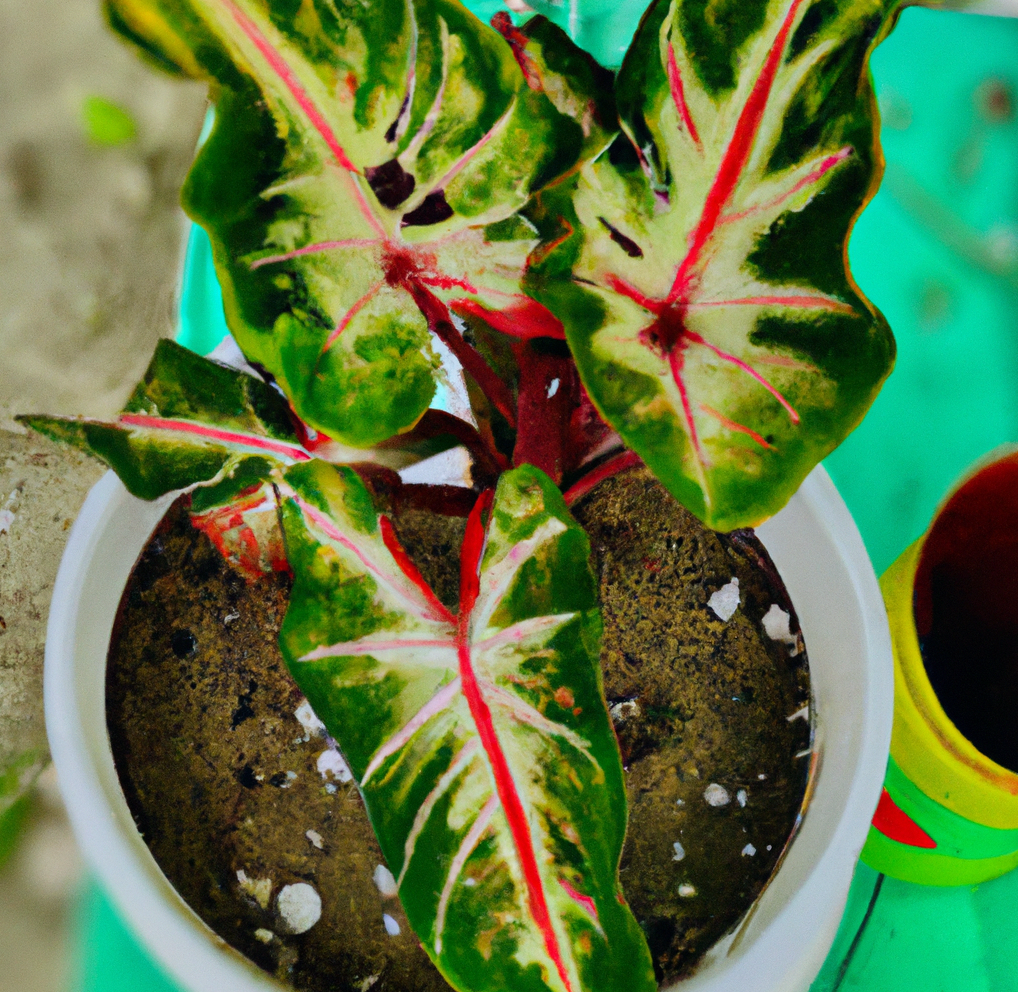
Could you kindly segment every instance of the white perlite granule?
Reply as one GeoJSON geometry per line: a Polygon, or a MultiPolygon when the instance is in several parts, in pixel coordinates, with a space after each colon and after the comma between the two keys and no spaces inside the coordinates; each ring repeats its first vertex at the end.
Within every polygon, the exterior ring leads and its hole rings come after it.
{"type": "Polygon", "coordinates": [[[748,800],[748,794],[746,789],[739,789],[736,794],[736,799],[740,807],[746,807],[748,800]]]}
{"type": "Polygon", "coordinates": [[[710,783],[704,792],[704,799],[711,807],[718,807],[726,805],[731,802],[731,798],[729,792],[721,785],[717,783],[710,783]]]}
{"type": "Polygon", "coordinates": [[[320,919],[322,906],[320,896],[312,886],[306,883],[297,883],[283,887],[277,898],[276,907],[288,931],[293,934],[301,934],[312,928],[320,919]]]}
{"type": "Polygon", "coordinates": [[[747,843],[740,853],[744,856],[753,856],[757,853],[756,849],[752,843],[747,843]]]}
{"type": "Polygon", "coordinates": [[[799,653],[800,648],[798,635],[790,633],[790,614],[773,603],[762,619],[763,628],[769,639],[783,643],[788,646],[790,655],[794,657],[799,653]]]}
{"type": "Polygon", "coordinates": [[[686,854],[684,847],[679,841],[673,843],[674,854],[673,859],[675,861],[681,861],[685,858],[686,854]]]}
{"type": "Polygon", "coordinates": [[[373,880],[381,895],[386,898],[391,898],[396,896],[398,891],[394,876],[388,868],[382,865],[378,865],[375,869],[373,875],[373,880]]]}
{"type": "Polygon", "coordinates": [[[697,890],[694,886],[688,883],[683,883],[678,888],[678,893],[681,898],[690,898],[696,895],[697,890]]]}
{"type": "Polygon", "coordinates": [[[250,897],[255,900],[262,909],[267,909],[270,901],[273,884],[272,878],[249,878],[243,869],[238,869],[236,874],[241,890],[250,897]]]}
{"type": "Polygon", "coordinates": [[[728,583],[713,593],[708,601],[708,605],[715,614],[724,622],[728,622],[737,610],[740,604],[739,579],[733,576],[728,583]]]}
{"type": "Polygon", "coordinates": [[[326,729],[324,725],[314,712],[309,702],[306,700],[295,710],[295,717],[305,731],[305,741],[309,740],[311,736],[325,735],[326,729]]]}
{"type": "Polygon", "coordinates": [[[328,749],[320,754],[317,760],[317,770],[325,780],[330,774],[340,782],[344,783],[352,781],[352,774],[345,760],[337,749],[328,749]]]}
{"type": "Polygon", "coordinates": [[[398,936],[401,931],[398,921],[389,914],[383,914],[383,924],[387,933],[391,936],[398,936]]]}

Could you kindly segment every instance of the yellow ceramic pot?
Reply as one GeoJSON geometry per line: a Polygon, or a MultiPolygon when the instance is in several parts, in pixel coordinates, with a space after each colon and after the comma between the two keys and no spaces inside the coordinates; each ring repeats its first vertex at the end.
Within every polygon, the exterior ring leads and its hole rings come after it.
{"type": "MultiPolygon", "coordinates": [[[[1018,866],[1018,774],[984,754],[951,720],[935,690],[920,648],[920,627],[929,635],[932,622],[933,584],[939,583],[939,594],[962,607],[969,602],[994,606],[994,617],[1006,616],[1009,608],[1018,624],[1018,602],[1013,602],[1009,575],[1018,589],[1018,454],[1011,454],[986,465],[967,479],[944,504],[926,535],[907,549],[882,577],[881,585],[889,617],[895,661],[895,703],[890,762],[883,795],[862,858],[869,866],[896,877],[927,884],[971,884],[989,879],[1018,866]],[[985,571],[987,588],[979,588],[985,571]]],[[[979,691],[983,676],[977,667],[958,676],[979,691]]],[[[971,616],[972,632],[978,632],[986,617],[971,616]]],[[[995,684],[987,683],[984,691],[993,692],[995,684]]]]}

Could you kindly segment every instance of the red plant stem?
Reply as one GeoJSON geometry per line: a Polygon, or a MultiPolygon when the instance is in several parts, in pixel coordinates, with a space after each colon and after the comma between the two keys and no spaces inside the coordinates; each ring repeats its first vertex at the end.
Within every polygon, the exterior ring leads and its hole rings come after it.
{"type": "Polygon", "coordinates": [[[438,336],[453,353],[464,369],[475,381],[490,401],[513,429],[517,425],[512,397],[507,387],[476,350],[466,342],[453,323],[448,310],[444,303],[429,290],[417,281],[407,283],[406,288],[427,320],[430,330],[438,336]]]}
{"type": "Polygon", "coordinates": [[[601,482],[625,470],[642,464],[642,460],[635,452],[625,451],[614,456],[586,474],[565,492],[564,497],[567,506],[572,506],[589,493],[601,482]]]}
{"type": "Polygon", "coordinates": [[[403,484],[397,495],[399,506],[427,510],[435,514],[450,517],[468,517],[476,498],[475,490],[459,486],[424,484],[403,484]]]}
{"type": "Polygon", "coordinates": [[[482,470],[496,477],[509,467],[509,462],[503,454],[487,443],[478,430],[471,424],[445,411],[428,409],[412,430],[379,445],[383,448],[405,448],[408,441],[425,440],[446,435],[454,437],[469,451],[482,470]]]}
{"type": "Polygon", "coordinates": [[[502,746],[497,735],[489,706],[485,700],[473,667],[470,646],[470,619],[479,592],[479,569],[484,546],[485,531],[482,516],[491,503],[492,495],[490,490],[480,496],[468,521],[461,558],[460,614],[458,619],[457,640],[461,685],[491,769],[500,803],[513,839],[527,889],[527,903],[532,917],[544,940],[546,950],[554,965],[567,992],[573,992],[572,984],[566,971],[557,935],[554,929],[542,878],[535,854],[530,824],[502,746]]]}
{"type": "Polygon", "coordinates": [[[514,343],[513,349],[520,372],[518,408],[518,430],[513,455],[513,465],[530,464],[539,468],[557,484],[561,483],[575,439],[572,435],[572,414],[579,403],[579,382],[575,364],[570,356],[543,353],[528,342],[514,343]]]}

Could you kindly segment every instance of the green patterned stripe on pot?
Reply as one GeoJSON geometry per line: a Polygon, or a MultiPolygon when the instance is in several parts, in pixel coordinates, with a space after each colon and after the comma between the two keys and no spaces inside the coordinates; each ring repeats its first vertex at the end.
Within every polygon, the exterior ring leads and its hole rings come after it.
{"type": "Polygon", "coordinates": [[[929,797],[907,777],[893,758],[889,759],[885,788],[894,805],[935,842],[936,848],[925,848],[894,839],[873,825],[861,856],[866,864],[893,877],[924,884],[939,885],[972,884],[989,879],[1018,866],[1018,830],[1000,830],[975,823],[941,805],[929,797]]]}

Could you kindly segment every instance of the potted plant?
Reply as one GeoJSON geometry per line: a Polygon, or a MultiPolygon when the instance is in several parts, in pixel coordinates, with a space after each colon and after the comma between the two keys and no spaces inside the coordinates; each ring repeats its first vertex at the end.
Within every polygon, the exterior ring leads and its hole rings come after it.
{"type": "MultiPolygon", "coordinates": [[[[866,59],[897,13],[898,3],[759,2],[731,10],[723,23],[694,3],[658,0],[649,6],[618,74],[607,72],[544,17],[485,25],[453,0],[387,0],[361,5],[110,0],[110,22],[160,67],[209,81],[217,120],[184,188],[185,207],[210,231],[231,330],[248,366],[239,372],[164,342],[124,412],[112,423],[28,416],[25,423],[107,460],[132,495],[155,504],[141,512],[108,486],[73,536],[50,630],[51,656],[101,652],[131,558],[104,560],[89,548],[117,517],[130,550],[150,532],[170,493],[190,490],[192,513],[209,521],[223,508],[243,521],[248,566],[291,568],[295,586],[280,642],[293,675],[349,761],[386,858],[399,876],[406,913],[434,963],[456,988],[483,991],[530,981],[551,989],[656,988],[645,941],[618,885],[626,791],[597,671],[600,621],[586,538],[568,503],[641,460],[679,502],[719,531],[757,525],[778,511],[863,414],[893,362],[891,332],[853,284],[844,260],[849,227],[874,188],[880,161],[866,59]],[[467,516],[457,608],[437,598],[371,498],[397,467],[460,444],[471,456],[468,486],[401,486],[402,497],[425,506],[460,501],[467,516]],[[431,409],[439,373],[438,341],[464,373],[471,408],[461,417],[431,409]],[[424,821],[399,793],[448,798],[459,811],[452,824],[424,821]],[[470,935],[495,905],[504,939],[482,955],[470,935]],[[97,595],[98,626],[69,602],[73,573],[97,595]],[[491,884],[458,885],[468,862],[491,884]]],[[[848,774],[819,792],[783,878],[770,888],[744,933],[775,934],[816,912],[816,892],[829,887],[821,923],[805,954],[754,957],[731,946],[723,968],[761,986],[810,980],[831,937],[863,830],[845,810],[875,806],[885,747],[886,647],[875,589],[866,591],[861,543],[829,529],[842,511],[817,479],[783,523],[771,527],[775,548],[812,515],[819,545],[848,552],[827,576],[851,600],[848,626],[830,625],[831,659],[861,643],[876,660],[864,686],[829,671],[816,688],[821,710],[840,689],[852,717],[827,724],[848,774]],[[852,719],[877,714],[864,741],[852,740],[852,719]],[[864,757],[877,762],[877,776],[857,774],[864,757]],[[828,504],[827,534],[814,517],[828,504]]],[[[76,737],[87,787],[117,793],[101,726],[76,737]]],[[[55,756],[61,735],[81,730],[77,708],[102,706],[93,668],[71,713],[50,713],[55,756]]],[[[778,566],[803,602],[815,595],[815,565],[788,552],[778,566]]],[[[171,925],[148,880],[129,883],[143,917],[171,925]]],[[[203,967],[227,988],[238,973],[210,950],[203,967]]],[[[119,854],[142,842],[118,834],[119,854]]],[[[54,662],[47,691],[61,692],[54,662]]]]}

